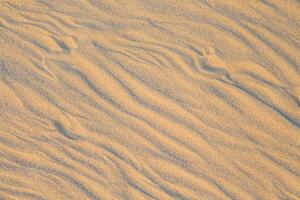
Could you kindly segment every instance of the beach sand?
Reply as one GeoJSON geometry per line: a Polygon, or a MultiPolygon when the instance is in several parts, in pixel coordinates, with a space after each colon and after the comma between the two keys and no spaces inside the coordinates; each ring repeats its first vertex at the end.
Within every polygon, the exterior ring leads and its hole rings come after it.
{"type": "Polygon", "coordinates": [[[154,199],[159,200],[249,200],[295,200],[300,198],[300,1],[294,0],[81,0],[0,0],[0,200],[21,200],[25,199],[40,200],[113,200],[117,199],[132,200],[154,199]]]}

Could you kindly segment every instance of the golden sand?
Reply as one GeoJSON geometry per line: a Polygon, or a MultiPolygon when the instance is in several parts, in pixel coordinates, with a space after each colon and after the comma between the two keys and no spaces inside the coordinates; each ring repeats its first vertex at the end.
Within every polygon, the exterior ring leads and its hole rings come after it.
{"type": "Polygon", "coordinates": [[[136,200],[150,199],[169,200],[223,200],[227,199],[244,200],[300,200],[300,2],[295,0],[0,0],[0,200],[58,200],[113,199],[136,200]]]}

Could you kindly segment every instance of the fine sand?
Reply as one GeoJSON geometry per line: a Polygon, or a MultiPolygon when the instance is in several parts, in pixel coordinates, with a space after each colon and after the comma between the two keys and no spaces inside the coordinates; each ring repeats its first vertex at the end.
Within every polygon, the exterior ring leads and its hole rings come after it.
{"type": "Polygon", "coordinates": [[[0,0],[0,200],[87,200],[142,200],[146,199],[167,200],[296,200],[300,197],[300,1],[296,0],[0,0]]]}

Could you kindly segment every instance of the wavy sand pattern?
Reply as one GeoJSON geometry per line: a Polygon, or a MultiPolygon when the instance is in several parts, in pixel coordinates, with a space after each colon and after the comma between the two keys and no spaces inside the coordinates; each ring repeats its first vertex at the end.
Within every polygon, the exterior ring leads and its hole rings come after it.
{"type": "Polygon", "coordinates": [[[248,199],[285,200],[300,199],[300,1],[291,0],[118,0],[0,0],[0,200],[16,199],[53,200],[64,199],[77,200],[94,199],[138,199],[182,199],[189,200],[248,199]]]}

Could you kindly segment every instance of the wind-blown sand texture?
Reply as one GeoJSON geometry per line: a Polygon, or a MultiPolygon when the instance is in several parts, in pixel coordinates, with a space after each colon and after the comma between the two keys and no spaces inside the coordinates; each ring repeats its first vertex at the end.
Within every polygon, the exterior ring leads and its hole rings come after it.
{"type": "Polygon", "coordinates": [[[0,176],[0,200],[16,199],[53,200],[68,199],[72,200],[99,199],[112,200],[116,199],[137,200],[149,199],[220,200],[230,199],[243,200],[285,200],[300,199],[300,2],[295,0],[0,0],[0,176]]]}

